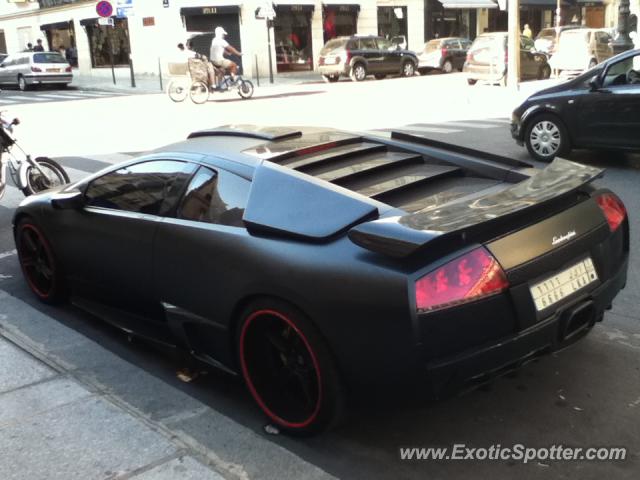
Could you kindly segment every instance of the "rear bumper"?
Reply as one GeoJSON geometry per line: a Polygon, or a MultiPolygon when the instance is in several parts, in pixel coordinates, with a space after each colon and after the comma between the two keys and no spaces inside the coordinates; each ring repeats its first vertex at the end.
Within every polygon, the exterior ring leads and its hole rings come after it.
{"type": "Polygon", "coordinates": [[[465,63],[463,70],[468,76],[471,79],[489,81],[500,81],[506,74],[506,68],[504,64],[486,65],[478,65],[465,63]]]}
{"type": "Polygon", "coordinates": [[[343,76],[348,76],[350,72],[350,65],[337,64],[335,65],[323,65],[318,67],[319,72],[323,75],[328,76],[340,75],[343,76]]]}
{"type": "Polygon", "coordinates": [[[447,394],[482,383],[493,377],[503,374],[543,354],[563,348],[587,334],[596,321],[602,320],[604,312],[617,294],[626,284],[628,261],[628,255],[614,276],[592,291],[556,312],[551,316],[516,334],[451,357],[439,359],[428,363],[426,369],[432,393],[447,394]]]}
{"type": "Polygon", "coordinates": [[[58,74],[59,75],[26,75],[24,76],[26,83],[30,85],[39,84],[46,84],[63,83],[68,84],[72,82],[72,74],[66,74],[62,75],[58,74]]]}

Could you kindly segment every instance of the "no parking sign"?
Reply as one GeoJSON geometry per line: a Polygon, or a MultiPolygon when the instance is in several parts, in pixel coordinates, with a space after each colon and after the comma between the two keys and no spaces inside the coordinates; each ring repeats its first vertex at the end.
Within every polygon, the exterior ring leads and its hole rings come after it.
{"type": "Polygon", "coordinates": [[[96,6],[96,10],[97,14],[101,17],[111,17],[113,13],[113,7],[109,1],[103,0],[98,2],[96,6]]]}

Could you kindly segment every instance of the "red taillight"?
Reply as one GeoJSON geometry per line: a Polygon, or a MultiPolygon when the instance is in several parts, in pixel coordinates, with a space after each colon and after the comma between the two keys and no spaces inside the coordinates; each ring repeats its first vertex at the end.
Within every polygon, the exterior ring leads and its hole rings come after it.
{"type": "Polygon", "coordinates": [[[466,60],[467,62],[471,62],[473,59],[473,54],[471,53],[467,53],[466,60]]]}
{"type": "Polygon", "coordinates": [[[70,73],[68,72],[72,72],[72,67],[70,66],[66,68],[65,71],[65,72],[70,73]]]}
{"type": "Polygon", "coordinates": [[[484,247],[480,247],[448,263],[418,280],[415,285],[416,299],[416,306],[418,311],[431,311],[467,302],[498,293],[508,288],[509,284],[505,274],[498,262],[484,247]]]}
{"type": "Polygon", "coordinates": [[[31,71],[34,72],[42,72],[42,69],[38,67],[31,67],[31,71]]]}
{"type": "Polygon", "coordinates": [[[320,58],[319,56],[319,60],[318,64],[320,65],[324,65],[325,61],[325,58],[321,56],[320,58]]]}
{"type": "Polygon", "coordinates": [[[508,64],[508,51],[505,51],[504,59],[504,63],[507,64],[508,64]]]}
{"type": "Polygon", "coordinates": [[[348,49],[346,52],[346,56],[345,63],[349,63],[351,59],[351,53],[348,49]]]}
{"type": "Polygon", "coordinates": [[[441,51],[441,55],[443,58],[447,56],[448,52],[447,48],[442,48],[441,51]]]}
{"type": "Polygon", "coordinates": [[[598,196],[596,200],[604,215],[609,225],[611,232],[617,231],[616,230],[624,220],[626,216],[626,209],[622,201],[613,193],[605,193],[598,196]]]}

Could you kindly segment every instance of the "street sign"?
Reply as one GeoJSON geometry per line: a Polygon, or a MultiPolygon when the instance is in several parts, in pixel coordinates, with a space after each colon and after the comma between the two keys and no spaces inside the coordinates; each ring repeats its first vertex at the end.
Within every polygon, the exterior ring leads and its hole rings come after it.
{"type": "Polygon", "coordinates": [[[255,16],[256,19],[266,19],[272,21],[276,17],[276,13],[273,7],[273,5],[270,1],[266,1],[256,9],[255,16]]]}
{"type": "Polygon", "coordinates": [[[132,0],[117,0],[116,11],[116,16],[119,18],[126,18],[134,16],[134,9],[132,0]]]}
{"type": "Polygon", "coordinates": [[[113,18],[109,17],[102,17],[98,18],[98,24],[104,26],[109,26],[113,27],[114,26],[114,22],[113,18]]]}
{"type": "Polygon", "coordinates": [[[168,8],[169,6],[169,0],[163,0],[163,6],[164,8],[168,8]]]}
{"type": "Polygon", "coordinates": [[[109,1],[103,0],[98,2],[96,6],[96,10],[97,14],[101,17],[111,17],[113,13],[113,7],[109,1]]]}

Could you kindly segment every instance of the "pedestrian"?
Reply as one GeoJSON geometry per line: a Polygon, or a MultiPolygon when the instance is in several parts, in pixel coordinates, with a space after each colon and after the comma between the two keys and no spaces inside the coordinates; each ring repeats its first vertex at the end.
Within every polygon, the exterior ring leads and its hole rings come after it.
{"type": "Polygon", "coordinates": [[[523,35],[529,38],[532,38],[532,32],[528,24],[525,24],[523,29],[522,34],[523,35]]]}
{"type": "Polygon", "coordinates": [[[27,42],[27,47],[25,51],[29,52],[33,51],[33,45],[30,41],[28,44],[27,42]]]}
{"type": "Polygon", "coordinates": [[[33,49],[34,52],[44,52],[44,48],[42,44],[42,39],[37,39],[37,44],[33,49]]]}
{"type": "Polygon", "coordinates": [[[58,50],[60,54],[64,57],[66,56],[66,47],[65,49],[64,45],[61,45],[58,50]]]}

